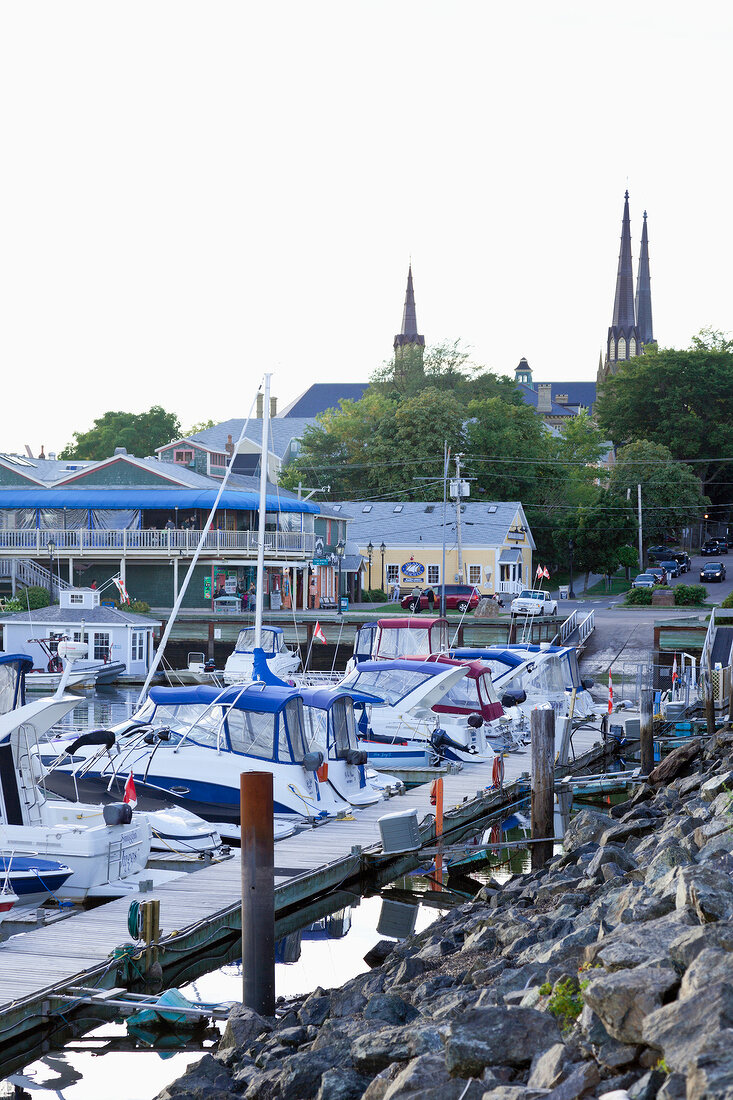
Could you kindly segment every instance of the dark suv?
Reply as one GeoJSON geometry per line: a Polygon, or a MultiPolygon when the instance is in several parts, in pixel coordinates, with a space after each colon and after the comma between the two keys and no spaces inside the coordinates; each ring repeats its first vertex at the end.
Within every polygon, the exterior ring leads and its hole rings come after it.
{"type": "Polygon", "coordinates": [[[701,554],[704,555],[716,556],[720,554],[728,554],[728,547],[726,539],[708,539],[701,548],[701,554]]]}
{"type": "MultiPolygon", "coordinates": [[[[461,612],[475,609],[479,601],[479,594],[476,586],[455,584],[445,584],[446,610],[457,610],[461,612]]],[[[419,599],[419,608],[417,597],[410,594],[401,598],[401,606],[405,609],[415,612],[428,608],[428,600],[423,591],[419,599]]],[[[435,610],[439,611],[443,586],[436,585],[432,586],[435,597],[435,610]]]]}

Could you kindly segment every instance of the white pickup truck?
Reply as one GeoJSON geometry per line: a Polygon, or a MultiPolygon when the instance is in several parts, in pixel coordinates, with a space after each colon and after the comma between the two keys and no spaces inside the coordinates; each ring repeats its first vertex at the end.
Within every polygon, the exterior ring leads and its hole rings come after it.
{"type": "Polygon", "coordinates": [[[524,614],[537,615],[557,615],[557,601],[552,599],[550,593],[539,590],[524,590],[511,602],[511,612],[515,615],[524,614]]]}

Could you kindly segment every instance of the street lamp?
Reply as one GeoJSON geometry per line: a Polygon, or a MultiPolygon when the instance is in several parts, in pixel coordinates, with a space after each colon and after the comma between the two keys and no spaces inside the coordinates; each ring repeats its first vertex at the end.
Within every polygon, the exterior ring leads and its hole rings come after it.
{"type": "Polygon", "coordinates": [[[370,592],[372,587],[372,576],[371,572],[372,562],[372,557],[374,549],[373,545],[370,540],[367,545],[368,565],[368,585],[370,592]]]}
{"type": "Polygon", "coordinates": [[[381,590],[384,591],[385,587],[384,564],[384,557],[386,549],[386,544],[382,541],[380,546],[381,560],[381,590]]]}
{"type": "Polygon", "coordinates": [[[50,562],[49,589],[49,596],[50,604],[53,604],[54,600],[53,589],[53,559],[55,547],[56,545],[53,539],[49,539],[47,545],[50,562]]]}
{"type": "Polygon", "coordinates": [[[568,543],[569,555],[569,592],[568,594],[570,599],[575,599],[575,594],[573,588],[573,555],[574,543],[571,538],[568,543]]]}
{"type": "Polygon", "coordinates": [[[339,614],[342,614],[341,596],[342,588],[341,580],[342,574],[342,564],[345,548],[344,540],[339,540],[336,546],[336,552],[338,559],[338,610],[339,614]]]}

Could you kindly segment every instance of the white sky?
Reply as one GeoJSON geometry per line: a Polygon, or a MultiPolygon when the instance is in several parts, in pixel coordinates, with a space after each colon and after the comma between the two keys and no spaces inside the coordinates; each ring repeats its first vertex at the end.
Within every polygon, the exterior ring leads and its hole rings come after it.
{"type": "Polygon", "coordinates": [[[648,209],[655,334],[663,345],[684,346],[702,325],[733,329],[729,257],[733,249],[733,206],[730,201],[730,63],[733,14],[729,3],[620,0],[611,5],[527,0],[522,4],[385,0],[260,4],[238,2],[11,0],[0,7],[0,273],[3,422],[0,450],[57,450],[109,408],[142,411],[157,403],[178,413],[183,423],[245,415],[261,373],[271,369],[281,406],[315,381],[364,380],[389,354],[400,321],[408,258],[413,260],[419,326],[428,343],[461,337],[479,362],[508,374],[525,354],[539,379],[593,379],[611,315],[624,189],[629,187],[635,261],[644,207],[648,209]]]}

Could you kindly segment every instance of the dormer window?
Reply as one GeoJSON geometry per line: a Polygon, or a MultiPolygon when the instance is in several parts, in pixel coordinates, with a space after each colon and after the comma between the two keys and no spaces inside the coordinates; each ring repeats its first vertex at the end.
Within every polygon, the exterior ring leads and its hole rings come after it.
{"type": "Polygon", "coordinates": [[[174,462],[179,464],[190,465],[193,461],[193,450],[187,450],[179,449],[174,451],[174,462]]]}

